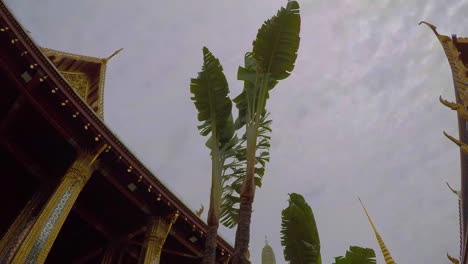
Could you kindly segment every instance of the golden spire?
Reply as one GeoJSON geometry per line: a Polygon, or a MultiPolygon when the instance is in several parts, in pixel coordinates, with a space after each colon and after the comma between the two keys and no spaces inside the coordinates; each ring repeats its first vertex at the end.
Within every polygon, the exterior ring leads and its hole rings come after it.
{"type": "Polygon", "coordinates": [[[395,264],[395,262],[391,256],[379,233],[378,232],[367,211],[362,202],[360,198],[359,199],[359,200],[365,212],[373,230],[377,239],[383,255],[385,260],[386,264],[395,264]]]}

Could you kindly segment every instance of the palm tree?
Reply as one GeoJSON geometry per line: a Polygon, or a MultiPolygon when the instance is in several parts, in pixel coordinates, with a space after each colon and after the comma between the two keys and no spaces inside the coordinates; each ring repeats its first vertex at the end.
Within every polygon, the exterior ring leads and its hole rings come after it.
{"type": "Polygon", "coordinates": [[[223,73],[223,69],[218,59],[214,57],[208,49],[204,46],[203,51],[203,63],[202,70],[196,79],[191,79],[190,90],[193,95],[192,99],[198,112],[198,121],[204,122],[198,128],[202,136],[210,136],[206,144],[211,151],[212,168],[210,202],[207,220],[208,228],[206,239],[203,263],[212,264],[215,260],[217,231],[219,226],[220,213],[221,207],[222,181],[221,177],[226,154],[231,150],[237,139],[234,135],[235,132],[232,114],[232,101],[228,96],[229,90],[227,81],[223,73]]]}
{"type": "Polygon", "coordinates": [[[239,67],[238,74],[238,79],[244,81],[244,88],[242,92],[234,101],[239,111],[239,115],[235,124],[237,129],[246,126],[245,138],[246,142],[245,160],[246,164],[245,177],[239,182],[241,187],[239,196],[237,196],[239,207],[233,208],[234,212],[226,215],[237,215],[233,221],[238,223],[235,241],[235,249],[233,259],[233,264],[247,263],[246,254],[249,246],[250,236],[250,226],[252,210],[255,195],[256,183],[257,145],[262,120],[266,115],[265,105],[269,96],[269,92],[279,81],[288,77],[294,68],[299,42],[300,23],[299,4],[295,1],[290,1],[285,8],[281,8],[275,16],[265,22],[259,30],[256,39],[253,43],[253,51],[245,54],[245,67],[239,67]]]}

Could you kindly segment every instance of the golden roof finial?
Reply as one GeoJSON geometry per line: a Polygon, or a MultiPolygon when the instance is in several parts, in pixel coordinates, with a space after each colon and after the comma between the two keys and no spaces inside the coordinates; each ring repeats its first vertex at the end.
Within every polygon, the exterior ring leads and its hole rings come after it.
{"type": "Polygon", "coordinates": [[[106,63],[115,56],[123,50],[123,48],[119,49],[110,55],[110,56],[101,60],[105,63],[106,63]]]}
{"type": "Polygon", "coordinates": [[[447,185],[450,190],[456,195],[457,195],[458,198],[461,199],[461,192],[459,191],[454,190],[448,183],[447,181],[446,183],[447,185]]]}
{"type": "Polygon", "coordinates": [[[201,207],[198,211],[195,212],[196,215],[200,218],[204,210],[204,206],[202,204],[201,207]]]}
{"type": "Polygon", "coordinates": [[[468,144],[463,143],[462,141],[458,140],[453,137],[449,135],[444,131],[443,134],[449,139],[461,148],[462,152],[465,152],[463,153],[468,154],[468,144]]]}
{"type": "Polygon", "coordinates": [[[391,256],[379,233],[378,232],[367,211],[362,202],[360,198],[358,198],[367,216],[373,230],[377,239],[378,243],[380,247],[385,260],[386,264],[395,264],[395,262],[391,256]]]}
{"type": "Polygon", "coordinates": [[[447,253],[447,258],[454,264],[459,264],[459,260],[451,256],[447,253]]]}
{"type": "Polygon", "coordinates": [[[451,40],[448,36],[442,35],[439,34],[436,29],[436,26],[433,25],[425,21],[421,21],[417,24],[419,25],[424,24],[428,26],[434,33],[441,42],[443,42],[451,40]]]}
{"type": "Polygon", "coordinates": [[[417,24],[419,25],[424,24],[428,26],[434,33],[434,34],[439,35],[439,34],[436,29],[436,28],[437,27],[432,24],[425,21],[421,21],[417,24]]]}

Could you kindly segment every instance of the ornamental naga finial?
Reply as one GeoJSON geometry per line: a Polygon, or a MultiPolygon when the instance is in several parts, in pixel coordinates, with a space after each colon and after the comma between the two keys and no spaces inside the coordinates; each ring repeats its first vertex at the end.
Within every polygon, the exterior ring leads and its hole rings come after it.
{"type": "Polygon", "coordinates": [[[468,113],[462,104],[460,104],[452,102],[445,100],[440,96],[439,99],[440,102],[444,105],[448,107],[453,110],[457,111],[457,112],[462,119],[467,120],[468,120],[468,113]]]}
{"type": "Polygon", "coordinates": [[[200,218],[201,218],[201,216],[204,210],[204,206],[202,204],[201,207],[197,212],[196,210],[195,214],[200,218]]]}
{"type": "Polygon", "coordinates": [[[103,59],[102,58],[103,63],[106,63],[115,56],[123,50],[123,48],[120,49],[116,51],[108,57],[103,59]]]}
{"type": "Polygon", "coordinates": [[[468,154],[468,144],[466,144],[460,141],[449,135],[444,131],[443,134],[453,142],[458,145],[465,154],[468,154]]]}
{"type": "Polygon", "coordinates": [[[452,40],[450,38],[450,37],[444,35],[440,35],[437,31],[435,26],[429,23],[424,21],[421,21],[417,24],[419,25],[424,24],[426,25],[432,30],[439,40],[439,41],[444,42],[452,40]]]}
{"type": "Polygon", "coordinates": [[[447,181],[446,183],[447,185],[450,190],[456,195],[457,195],[457,196],[461,201],[461,192],[459,191],[454,190],[448,183],[447,181]]]}

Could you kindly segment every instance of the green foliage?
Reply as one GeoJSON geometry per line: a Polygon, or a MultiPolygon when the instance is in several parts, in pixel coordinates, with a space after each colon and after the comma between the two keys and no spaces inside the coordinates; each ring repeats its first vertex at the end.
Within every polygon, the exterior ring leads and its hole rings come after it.
{"type": "Polygon", "coordinates": [[[295,1],[289,1],[286,8],[282,8],[278,11],[277,15],[266,21],[259,30],[256,39],[253,44],[253,56],[257,63],[257,72],[271,74],[271,77],[277,80],[281,80],[287,78],[294,67],[300,40],[299,36],[300,30],[300,23],[299,4],[295,1]]]}
{"type": "MultiPolygon", "coordinates": [[[[249,111],[248,107],[251,105],[251,115],[256,111],[252,108],[259,103],[260,93],[260,85],[266,77],[260,74],[257,74],[256,69],[256,60],[252,57],[252,53],[249,52],[245,54],[245,63],[244,67],[239,67],[237,75],[238,80],[244,81],[244,87],[242,93],[235,98],[233,100],[239,112],[238,117],[236,120],[235,125],[236,129],[240,129],[246,124],[247,120],[253,120],[252,116],[247,117],[249,111]]],[[[269,97],[268,91],[274,88],[278,82],[277,80],[270,78],[268,80],[265,100],[264,105],[269,97]]],[[[261,115],[265,114],[264,110],[261,115]]],[[[261,108],[264,109],[265,105],[261,108]]]]}
{"type": "Polygon", "coordinates": [[[369,248],[364,248],[356,246],[351,246],[349,250],[346,252],[346,256],[335,257],[335,263],[333,264],[376,264],[376,260],[375,258],[376,256],[374,250],[369,248]]]}
{"type": "MultiPolygon", "coordinates": [[[[314,216],[311,208],[300,194],[293,193],[289,195],[289,206],[282,211],[281,238],[281,243],[284,248],[284,254],[285,260],[292,264],[321,264],[320,245],[319,236],[314,216]]],[[[335,258],[335,264],[376,264],[375,253],[373,249],[355,246],[351,246],[347,252],[345,257],[341,256],[335,258]]]]}
{"type": "MultiPolygon", "coordinates": [[[[204,62],[202,67],[202,71],[198,73],[197,79],[191,79],[190,90],[193,95],[192,99],[198,112],[198,120],[205,123],[197,127],[200,131],[201,135],[205,136],[209,135],[212,131],[216,131],[216,135],[210,136],[217,138],[221,147],[230,141],[235,132],[232,114],[232,104],[231,100],[228,96],[229,91],[228,84],[221,65],[218,59],[214,57],[208,49],[204,46],[203,50],[204,62]]],[[[212,148],[211,142],[213,141],[209,140],[207,145],[212,148]]]]}
{"type": "Polygon", "coordinates": [[[222,169],[225,153],[234,147],[235,134],[234,123],[232,115],[232,102],[228,95],[229,91],[228,84],[224,74],[223,69],[218,59],[214,57],[208,49],[204,46],[203,51],[203,63],[202,70],[196,79],[191,79],[190,90],[193,95],[192,99],[198,112],[198,120],[204,123],[197,128],[202,136],[210,136],[205,145],[211,149],[212,169],[212,187],[210,197],[210,202],[209,219],[213,222],[218,222],[220,218],[222,189],[222,169]]]}
{"type": "Polygon", "coordinates": [[[292,264],[321,264],[320,247],[320,243],[319,236],[314,216],[311,208],[300,194],[293,193],[289,195],[289,206],[282,211],[281,238],[281,243],[284,248],[284,254],[285,260],[292,264]]]}
{"type": "Polygon", "coordinates": [[[224,188],[222,202],[221,222],[226,226],[232,228],[238,223],[240,195],[242,191],[242,187],[248,177],[254,177],[255,185],[261,188],[261,181],[265,170],[265,166],[269,159],[270,136],[267,134],[271,132],[270,125],[272,121],[267,119],[267,115],[265,107],[269,95],[269,91],[277,85],[278,81],[289,76],[294,67],[300,40],[299,36],[300,26],[299,4],[295,1],[290,1],[286,8],[282,8],[278,11],[277,15],[266,21],[258,31],[256,39],[253,43],[253,51],[245,54],[244,67],[239,67],[237,75],[238,80],[244,81],[244,87],[242,93],[233,100],[239,112],[238,117],[235,122],[235,129],[240,129],[246,124],[246,132],[241,139],[237,139],[236,146],[231,154],[225,156],[233,162],[224,166],[223,184],[224,188]],[[246,175],[246,171],[250,171],[246,164],[254,164],[255,175],[246,175]]]}
{"type": "MultiPolygon", "coordinates": [[[[225,158],[231,161],[223,166],[223,185],[224,186],[222,198],[221,223],[227,227],[232,228],[236,226],[239,215],[239,207],[242,184],[246,174],[246,134],[241,139],[234,138],[235,145],[231,151],[226,152],[225,158]]],[[[269,115],[267,112],[261,119],[257,145],[258,153],[256,157],[255,180],[256,187],[261,187],[262,183],[262,179],[264,175],[266,163],[270,160],[269,154],[270,142],[271,125],[272,121],[268,119],[269,115]]]]}

